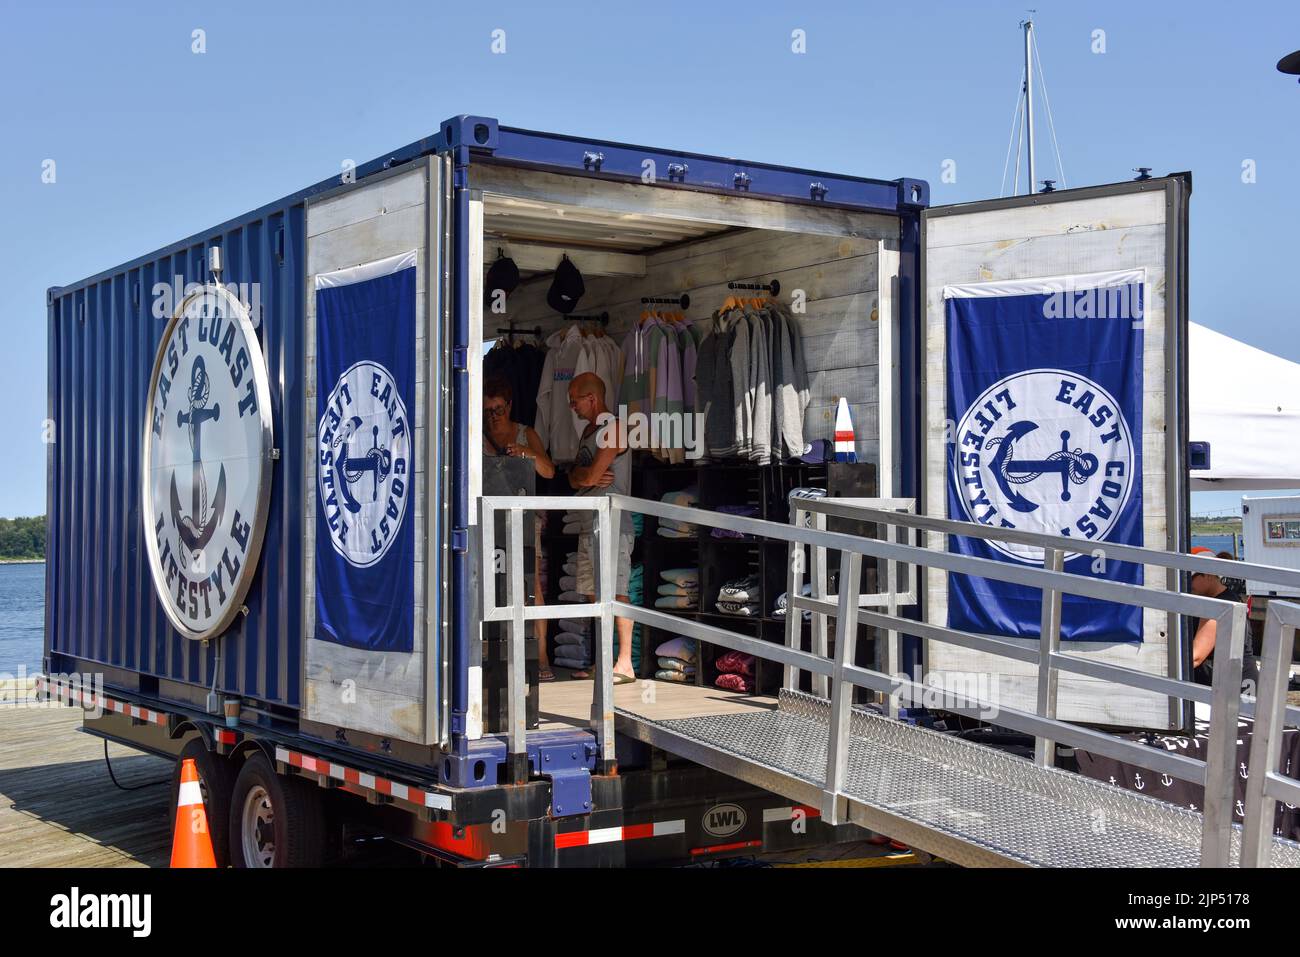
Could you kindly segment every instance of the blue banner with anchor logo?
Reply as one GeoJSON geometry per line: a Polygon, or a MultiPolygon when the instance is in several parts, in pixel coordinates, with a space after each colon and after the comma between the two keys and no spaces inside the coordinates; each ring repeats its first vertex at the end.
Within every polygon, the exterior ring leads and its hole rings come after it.
{"type": "MultiPolygon", "coordinates": [[[[1142,443],[1143,273],[1131,272],[946,287],[947,407],[952,426],[947,441],[949,518],[1079,539],[1079,550],[1066,556],[1066,571],[1117,581],[1141,583],[1142,567],[1107,557],[1106,542],[1142,545],[1142,443]]],[[[973,632],[1019,638],[1039,637],[1042,592],[1029,586],[953,574],[949,582],[949,627],[973,632]]],[[[1141,609],[1066,594],[1062,607],[1062,639],[1078,641],[1141,641],[1141,609]]],[[[949,537],[951,552],[1041,567],[1043,550],[1018,543],[949,537]]]]}
{"type": "Polygon", "coordinates": [[[415,475],[414,424],[409,415],[415,407],[415,253],[316,276],[317,413],[316,638],[375,651],[412,652],[414,641],[414,483],[415,475]]]}

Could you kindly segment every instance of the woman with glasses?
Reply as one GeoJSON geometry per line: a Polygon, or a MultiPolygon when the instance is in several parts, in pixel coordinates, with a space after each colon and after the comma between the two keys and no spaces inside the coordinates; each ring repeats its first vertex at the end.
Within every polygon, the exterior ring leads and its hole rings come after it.
{"type": "MultiPolygon", "coordinates": [[[[555,466],[547,454],[536,431],[527,425],[513,421],[511,414],[513,394],[509,383],[504,377],[494,376],[486,380],[483,390],[483,427],[485,456],[513,456],[531,460],[538,477],[550,480],[555,474],[555,466]]],[[[546,640],[546,620],[534,620],[534,631],[539,650],[539,681],[553,681],[555,677],[550,666],[546,640]]],[[[534,604],[543,605],[540,537],[546,513],[537,512],[534,520],[535,592],[534,604]]]]}
{"type": "Polygon", "coordinates": [[[511,417],[512,391],[508,382],[502,377],[491,377],[485,383],[483,392],[484,442],[484,454],[491,456],[504,455],[531,459],[538,476],[547,480],[555,475],[555,468],[544,448],[538,435],[533,428],[513,421],[511,417]]]}

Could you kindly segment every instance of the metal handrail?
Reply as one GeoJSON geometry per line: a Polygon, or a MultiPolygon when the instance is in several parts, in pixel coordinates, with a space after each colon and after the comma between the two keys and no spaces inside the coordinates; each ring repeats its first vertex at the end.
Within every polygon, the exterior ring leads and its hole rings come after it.
{"type": "Polygon", "coordinates": [[[846,500],[822,499],[816,501],[825,514],[865,521],[879,520],[921,531],[1060,549],[1068,553],[1091,553],[1095,550],[1103,550],[1105,559],[1140,564],[1154,565],[1181,571],[1239,578],[1244,578],[1243,569],[1249,568],[1249,580],[1300,588],[1300,570],[1285,567],[1246,563],[1237,560],[1161,551],[1143,547],[1109,542],[1093,542],[1083,539],[1002,528],[912,513],[903,514],[879,506],[847,507],[837,504],[846,500]]]}
{"type": "MultiPolygon", "coordinates": [[[[1072,744],[1205,785],[1201,861],[1204,866],[1227,866],[1231,844],[1232,785],[1246,610],[1238,603],[1111,582],[1065,572],[1059,537],[1017,533],[1017,539],[1044,546],[1044,568],[1032,568],[875,539],[612,494],[587,498],[483,497],[484,581],[492,581],[494,514],[499,510],[510,511],[507,584],[510,606],[497,609],[494,589],[484,587],[484,620],[509,620],[511,646],[511,753],[524,749],[522,692],[516,695],[515,660],[522,662],[523,621],[556,615],[522,607],[522,512],[528,510],[596,510],[600,596],[594,604],[564,607],[565,616],[600,616],[601,626],[592,722],[607,767],[613,768],[612,653],[614,615],[771,660],[833,682],[823,813],[831,824],[845,820],[848,799],[844,792],[853,685],[884,693],[893,701],[902,690],[925,690],[914,680],[853,665],[858,623],[1007,655],[1039,667],[1039,692],[1036,713],[999,708],[996,723],[1035,734],[1037,763],[1048,767],[1055,740],[1072,744]],[[787,616],[808,609],[816,617],[836,619],[835,659],[788,644],[778,645],[619,600],[613,596],[614,546],[612,531],[624,510],[786,541],[789,545],[841,552],[838,595],[788,596],[787,616]],[[1060,596],[1080,594],[1123,604],[1215,619],[1220,629],[1213,689],[1126,668],[1069,657],[1059,652],[1060,596]],[[888,587],[896,589],[895,562],[1035,586],[1044,592],[1043,633],[1038,650],[899,617],[895,603],[887,602],[885,613],[859,606],[861,560],[868,557],[888,562],[888,587]],[[1061,670],[1075,671],[1185,699],[1211,702],[1213,711],[1206,761],[1179,757],[1055,718],[1055,674],[1061,670]]],[[[915,527],[917,515],[815,499],[799,499],[791,504],[810,513],[915,527]]],[[[1179,564],[1184,557],[1124,546],[1147,564],[1179,564]]],[[[997,704],[964,697],[950,711],[982,715],[997,704]]],[[[522,686],[522,663],[516,681],[522,686]]]]}
{"type": "Polygon", "coordinates": [[[507,762],[514,783],[524,783],[528,776],[524,621],[541,619],[593,617],[599,619],[598,646],[594,651],[594,690],[590,724],[597,741],[600,773],[609,774],[616,770],[613,693],[613,666],[614,540],[609,496],[483,496],[480,500],[480,562],[482,606],[482,621],[508,621],[507,662],[507,762]],[[523,547],[523,515],[524,511],[595,511],[597,598],[594,603],[553,606],[526,606],[524,602],[523,547]],[[504,555],[507,605],[496,605],[496,577],[495,516],[498,511],[507,512],[507,542],[504,555]]]}
{"type": "MultiPolygon", "coordinates": [[[[1246,821],[1241,853],[1241,866],[1259,867],[1268,865],[1277,800],[1281,800],[1293,805],[1300,804],[1300,781],[1278,772],[1284,724],[1298,725],[1286,704],[1291,658],[1297,630],[1300,625],[1300,604],[1274,600],[1268,605],[1257,702],[1258,712],[1253,730],[1249,760],[1250,773],[1246,787],[1246,821]]],[[[1300,773],[1300,768],[1291,768],[1293,774],[1300,773]]]]}

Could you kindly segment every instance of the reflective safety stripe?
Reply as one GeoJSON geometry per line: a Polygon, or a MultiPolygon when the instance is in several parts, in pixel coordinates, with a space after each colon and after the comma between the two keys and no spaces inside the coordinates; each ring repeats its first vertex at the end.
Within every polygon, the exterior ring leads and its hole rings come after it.
{"type": "Polygon", "coordinates": [[[804,818],[815,818],[820,817],[820,811],[815,808],[802,805],[764,808],[762,818],[764,823],[782,822],[792,820],[796,811],[802,812],[804,818]]]}
{"type": "Polygon", "coordinates": [[[440,792],[427,790],[381,777],[321,758],[278,747],[275,753],[277,762],[351,785],[357,790],[370,792],[429,809],[450,810],[452,801],[449,796],[440,792]]]}
{"type": "Polygon", "coordinates": [[[653,822],[625,826],[558,833],[555,838],[555,847],[560,849],[626,841],[685,833],[685,820],[653,822]]]}
{"type": "Polygon", "coordinates": [[[182,807],[198,805],[202,805],[202,797],[199,781],[182,782],[179,789],[178,807],[182,807]]]}

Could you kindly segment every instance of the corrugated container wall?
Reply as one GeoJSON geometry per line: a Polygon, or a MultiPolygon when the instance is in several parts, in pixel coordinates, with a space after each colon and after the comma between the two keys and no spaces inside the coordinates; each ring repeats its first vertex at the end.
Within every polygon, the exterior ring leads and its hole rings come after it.
{"type": "Polygon", "coordinates": [[[302,552],[303,387],[302,374],[304,207],[300,202],[225,225],[199,241],[177,246],[75,286],[52,291],[50,299],[49,398],[55,441],[50,451],[46,629],[51,671],[96,664],[195,685],[210,685],[216,651],[222,652],[217,690],[288,707],[300,705],[302,552]],[[255,284],[262,311],[258,329],[268,368],[278,461],[275,465],[266,535],[259,567],[245,602],[249,612],[219,641],[202,644],[182,638],[168,624],[156,596],[148,565],[141,516],[141,445],[147,393],[156,349],[167,320],[153,317],[155,284],[205,282],[207,248],[222,246],[225,284],[255,284]]]}

